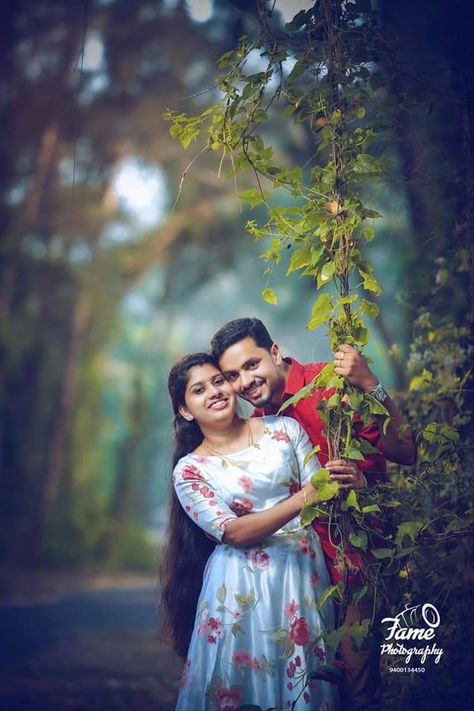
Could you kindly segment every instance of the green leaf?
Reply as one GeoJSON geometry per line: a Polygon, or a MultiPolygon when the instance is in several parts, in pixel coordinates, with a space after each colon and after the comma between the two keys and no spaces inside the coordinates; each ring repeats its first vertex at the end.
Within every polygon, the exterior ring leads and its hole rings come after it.
{"type": "Polygon", "coordinates": [[[341,508],[344,512],[350,508],[353,508],[360,512],[360,508],[356,491],[352,488],[348,493],[345,499],[341,504],[341,508]]]}
{"type": "Polygon", "coordinates": [[[331,597],[337,594],[338,596],[340,593],[340,587],[339,583],[334,585],[331,585],[325,588],[321,595],[317,601],[317,606],[320,610],[325,602],[331,597]]]}
{"type": "Polygon", "coordinates": [[[397,544],[401,546],[403,544],[403,540],[407,535],[414,543],[417,533],[424,527],[424,523],[420,521],[405,521],[400,523],[397,529],[396,540],[397,544]]]}
{"type": "Polygon", "coordinates": [[[326,293],[321,293],[318,297],[312,308],[311,315],[311,319],[307,326],[309,330],[312,330],[326,321],[327,316],[331,311],[333,307],[333,303],[330,295],[326,293]]]}
{"type": "Polygon", "coordinates": [[[236,603],[242,606],[246,606],[247,602],[247,597],[239,593],[234,593],[234,596],[236,603]]]}
{"type": "Polygon", "coordinates": [[[364,461],[364,456],[361,451],[357,448],[353,446],[349,446],[344,449],[342,454],[343,458],[350,459],[356,461],[364,461]]]}
{"type": "Polygon", "coordinates": [[[311,480],[311,484],[316,488],[322,484],[329,482],[330,478],[330,471],[322,466],[312,475],[311,480]]]}
{"type": "Polygon", "coordinates": [[[362,229],[362,233],[366,241],[368,242],[372,241],[375,236],[375,230],[370,227],[366,227],[362,229]]]}
{"type": "Polygon", "coordinates": [[[336,481],[332,481],[321,485],[317,488],[317,501],[321,502],[330,500],[336,496],[339,492],[339,485],[336,481]]]}
{"type": "Polygon", "coordinates": [[[222,603],[224,603],[226,595],[226,588],[225,584],[223,584],[217,589],[216,594],[217,600],[222,603]]]}
{"type": "Polygon", "coordinates": [[[305,456],[303,463],[305,467],[306,465],[314,456],[316,454],[320,451],[321,448],[320,445],[315,445],[305,456]]]}
{"type": "Polygon", "coordinates": [[[356,604],[357,603],[365,596],[368,591],[368,586],[364,585],[352,591],[352,602],[356,604]]]}
{"type": "Polygon", "coordinates": [[[250,207],[253,208],[262,204],[265,204],[268,197],[268,195],[264,190],[263,192],[256,188],[252,188],[247,190],[239,192],[238,197],[244,201],[249,203],[250,207]]]}
{"type": "Polygon", "coordinates": [[[305,245],[299,249],[294,252],[291,257],[290,262],[287,273],[287,277],[291,272],[300,269],[310,264],[312,260],[311,251],[310,247],[305,245]]]}
{"type": "Polygon", "coordinates": [[[335,271],[335,263],[332,261],[325,263],[317,277],[317,284],[320,289],[322,285],[326,284],[331,280],[334,275],[335,271]]]}
{"type": "Polygon", "coordinates": [[[428,369],[423,369],[421,375],[416,376],[411,379],[409,386],[409,391],[417,391],[422,390],[427,388],[429,384],[433,382],[433,375],[428,369]]]}
{"type": "Polygon", "coordinates": [[[370,404],[370,409],[371,413],[376,414],[382,415],[389,416],[388,410],[385,407],[380,401],[373,397],[367,394],[367,398],[370,404]]]}
{"type": "Polygon", "coordinates": [[[270,304],[276,305],[277,303],[277,298],[276,294],[273,289],[267,288],[262,291],[262,296],[265,301],[270,304]]]}
{"type": "Polygon", "coordinates": [[[361,298],[360,304],[359,302],[360,311],[368,316],[375,321],[378,315],[380,310],[379,306],[375,303],[361,298]]]}
{"type": "Polygon", "coordinates": [[[375,558],[380,559],[389,558],[393,556],[395,552],[393,548],[378,548],[370,550],[372,554],[375,558]]]}
{"type": "Polygon", "coordinates": [[[349,626],[348,631],[349,635],[359,649],[362,645],[369,633],[370,620],[365,620],[360,623],[355,623],[349,626]]]}
{"type": "Polygon", "coordinates": [[[306,526],[310,525],[318,515],[317,511],[311,503],[308,503],[303,506],[300,516],[301,525],[306,526]]]}
{"type": "Polygon", "coordinates": [[[306,397],[310,396],[313,391],[316,387],[314,380],[308,384],[301,389],[291,397],[286,400],[280,407],[277,414],[279,414],[283,411],[288,407],[296,404],[302,399],[306,397]]]}
{"type": "Polygon", "coordinates": [[[251,607],[254,603],[255,599],[255,589],[253,588],[252,587],[246,597],[247,601],[247,605],[251,607]]]}
{"type": "Polygon", "coordinates": [[[373,275],[359,268],[358,270],[362,278],[363,282],[363,286],[366,290],[371,291],[379,295],[382,291],[381,287],[373,275]]]}
{"type": "Polygon", "coordinates": [[[379,505],[375,504],[370,504],[362,507],[362,512],[365,513],[381,512],[379,505]]]}
{"type": "Polygon", "coordinates": [[[341,640],[347,633],[348,629],[348,625],[341,625],[334,630],[325,637],[326,644],[331,647],[331,649],[335,652],[339,645],[341,640]]]}
{"type": "Polygon", "coordinates": [[[367,550],[367,546],[368,542],[367,533],[361,529],[356,532],[350,533],[349,538],[350,543],[355,547],[359,548],[365,551],[367,550]]]}

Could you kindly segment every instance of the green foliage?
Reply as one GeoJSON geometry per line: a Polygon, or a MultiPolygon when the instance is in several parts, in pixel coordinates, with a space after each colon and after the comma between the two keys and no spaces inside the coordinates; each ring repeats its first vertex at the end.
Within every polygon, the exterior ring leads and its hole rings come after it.
{"type": "MultiPolygon", "coordinates": [[[[332,350],[345,341],[362,349],[369,339],[365,318],[377,319],[379,308],[375,300],[382,290],[371,264],[364,255],[364,245],[377,239],[373,222],[381,215],[363,201],[363,187],[390,167],[385,155],[376,155],[374,146],[381,136],[382,124],[377,115],[377,91],[390,88],[382,67],[389,64],[374,16],[360,10],[361,4],[324,0],[299,13],[277,38],[272,31],[270,4],[262,2],[256,38],[242,37],[236,50],[224,54],[218,68],[224,72],[217,82],[223,98],[207,116],[190,117],[188,126],[181,116],[168,115],[182,135],[198,126],[210,150],[219,150],[223,161],[228,158],[232,177],[245,170],[254,171],[256,187],[239,195],[251,208],[264,207],[266,218],[248,220],[247,229],[254,238],[266,244],[262,255],[270,278],[272,265],[288,259],[287,274],[310,278],[317,292],[308,323],[309,330],[325,325],[332,350]],[[306,165],[280,165],[278,150],[267,144],[265,126],[278,110],[313,137],[314,154],[306,165]],[[249,74],[247,68],[249,53],[259,52],[263,71],[249,74]],[[291,72],[283,70],[285,59],[293,62],[291,72]]],[[[341,495],[323,469],[313,476],[319,504],[306,504],[301,516],[305,525],[316,517],[326,516],[347,545],[368,555],[366,584],[352,594],[352,600],[360,600],[373,586],[398,611],[414,599],[445,605],[455,591],[460,603],[451,606],[445,634],[455,627],[458,640],[469,580],[467,569],[472,556],[473,502],[473,442],[467,426],[471,419],[472,353],[467,329],[453,323],[449,315],[440,321],[424,308],[414,324],[415,335],[408,365],[409,389],[402,402],[417,430],[419,461],[410,475],[395,469],[392,482],[341,495]]],[[[378,401],[347,385],[329,364],[314,381],[287,401],[280,411],[310,394],[315,387],[325,387],[329,393],[318,408],[328,436],[330,456],[345,456],[357,462],[371,447],[352,438],[352,424],[356,413],[365,424],[388,413],[378,401]]],[[[466,250],[459,251],[452,265],[442,258],[436,265],[433,294],[438,300],[457,272],[467,269],[466,250]]],[[[410,708],[412,688],[392,674],[390,684],[397,687],[395,708],[410,708]]],[[[329,586],[323,598],[349,595],[341,586],[329,586]]],[[[359,645],[367,633],[367,625],[352,631],[359,645]]],[[[275,303],[275,293],[267,286],[263,297],[275,303]]],[[[432,268],[431,257],[426,257],[426,272],[432,268]]]]}

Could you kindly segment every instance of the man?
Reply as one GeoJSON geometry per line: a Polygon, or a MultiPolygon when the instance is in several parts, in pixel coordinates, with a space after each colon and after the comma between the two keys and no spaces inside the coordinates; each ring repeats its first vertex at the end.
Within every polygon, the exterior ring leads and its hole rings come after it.
{"type": "MultiPolygon", "coordinates": [[[[310,396],[285,409],[284,414],[295,418],[307,432],[313,445],[319,445],[318,459],[330,472],[331,479],[338,482],[343,489],[358,488],[378,481],[387,481],[386,459],[402,464],[412,464],[417,456],[413,435],[403,415],[387,393],[356,348],[344,344],[339,346],[335,354],[335,371],[353,385],[370,394],[383,403],[391,418],[385,434],[377,421],[365,428],[359,418],[355,418],[354,433],[356,437],[365,439],[380,450],[380,454],[372,454],[356,464],[342,459],[329,460],[327,442],[323,430],[324,426],[317,409],[318,403],[330,394],[323,388],[314,389],[310,396]]],[[[235,392],[254,406],[254,415],[274,414],[287,399],[313,380],[326,364],[322,363],[299,364],[294,358],[284,358],[262,322],[255,318],[241,318],[229,322],[216,333],[211,342],[211,349],[235,392]]],[[[367,650],[356,650],[347,635],[341,642],[339,655],[349,671],[347,682],[342,690],[342,708],[346,711],[378,710],[380,703],[380,683],[378,649],[373,645],[367,650]]],[[[330,575],[334,584],[342,578],[337,559],[337,547],[331,542],[327,524],[317,521],[314,525],[320,537],[330,575]]],[[[358,605],[349,603],[343,622],[348,625],[371,616],[371,602],[366,595],[358,605]]],[[[352,551],[345,551],[346,558],[357,565],[358,560],[352,551]]],[[[355,574],[349,584],[362,584],[355,574]]]]}

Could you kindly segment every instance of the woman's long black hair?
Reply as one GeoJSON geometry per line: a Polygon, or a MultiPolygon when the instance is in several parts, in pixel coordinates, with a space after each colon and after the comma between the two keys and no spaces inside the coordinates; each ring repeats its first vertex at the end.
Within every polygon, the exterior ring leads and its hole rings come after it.
{"type": "MultiPolygon", "coordinates": [[[[185,659],[187,652],[194,624],[197,602],[202,585],[204,568],[208,558],[215,546],[189,517],[182,508],[171,482],[168,527],[160,573],[161,583],[162,630],[166,638],[170,639],[177,654],[185,659]]],[[[172,463],[173,470],[180,458],[193,451],[203,440],[202,432],[195,421],[188,422],[179,412],[179,406],[185,404],[185,394],[189,370],[196,366],[211,364],[218,367],[215,359],[209,353],[195,353],[180,359],[172,368],[169,375],[168,386],[174,412],[174,426],[175,446],[172,463]]]]}

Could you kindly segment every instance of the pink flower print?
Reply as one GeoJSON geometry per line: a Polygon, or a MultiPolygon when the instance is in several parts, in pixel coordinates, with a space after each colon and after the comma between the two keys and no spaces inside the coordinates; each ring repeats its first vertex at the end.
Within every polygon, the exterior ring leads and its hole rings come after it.
{"type": "Polygon", "coordinates": [[[254,487],[251,478],[247,475],[242,475],[238,480],[239,485],[244,489],[244,491],[248,493],[252,491],[254,487]]]}
{"type": "Polygon", "coordinates": [[[199,516],[198,512],[193,512],[193,517],[196,521],[198,520],[199,516]]]}
{"type": "Polygon", "coordinates": [[[239,516],[245,515],[246,514],[253,509],[253,504],[249,498],[245,497],[240,500],[234,499],[230,505],[230,509],[239,516]]]}
{"type": "Polygon", "coordinates": [[[284,610],[285,615],[290,619],[296,616],[297,613],[299,608],[299,606],[292,598],[292,600],[286,603],[284,610]]]}
{"type": "Polygon", "coordinates": [[[301,551],[305,555],[309,553],[310,549],[308,536],[304,536],[299,539],[299,543],[301,551]]]}
{"type": "Polygon", "coordinates": [[[295,665],[296,667],[300,667],[301,665],[301,658],[298,654],[295,658],[295,665]]]}
{"type": "Polygon", "coordinates": [[[210,490],[208,486],[201,486],[199,490],[200,490],[200,492],[204,498],[211,498],[214,496],[214,492],[210,490]]]}
{"type": "Polygon", "coordinates": [[[271,439],[278,441],[286,442],[286,443],[290,441],[288,434],[283,430],[275,430],[271,436],[271,439]]]}
{"type": "Polygon", "coordinates": [[[289,678],[293,678],[295,674],[296,668],[295,662],[291,661],[288,666],[287,671],[287,675],[289,678]]]}
{"type": "Polygon", "coordinates": [[[256,567],[264,570],[268,569],[270,560],[269,554],[262,547],[257,549],[252,549],[245,551],[245,555],[248,560],[256,567]]]}
{"type": "Polygon", "coordinates": [[[295,618],[290,622],[289,637],[292,642],[298,645],[302,646],[308,643],[310,638],[310,631],[307,623],[305,617],[295,618]]]}
{"type": "Polygon", "coordinates": [[[196,466],[191,464],[186,464],[183,468],[181,472],[182,478],[185,480],[198,480],[203,481],[204,479],[200,471],[196,466]]]}
{"type": "Polygon", "coordinates": [[[243,697],[243,691],[241,686],[236,684],[229,689],[221,688],[217,690],[216,697],[216,711],[236,711],[241,705],[243,697]]]}
{"type": "Polygon", "coordinates": [[[207,641],[212,644],[216,643],[217,638],[221,638],[223,635],[222,624],[219,618],[210,617],[203,620],[198,628],[198,632],[207,636],[207,641]]]}
{"type": "Polygon", "coordinates": [[[185,506],[185,511],[189,513],[191,509],[192,508],[188,505],[185,506]]]}
{"type": "Polygon", "coordinates": [[[310,577],[310,581],[312,586],[315,587],[319,584],[320,580],[319,576],[317,573],[313,573],[310,577]]]}
{"type": "Polygon", "coordinates": [[[290,690],[291,691],[293,687],[293,686],[292,682],[288,682],[287,685],[288,690],[290,690]]]}
{"type": "Polygon", "coordinates": [[[305,691],[303,695],[303,698],[306,704],[309,704],[310,702],[310,695],[305,691]]]}
{"type": "Polygon", "coordinates": [[[254,667],[254,660],[251,655],[249,651],[245,650],[237,650],[232,657],[232,662],[238,665],[250,667],[254,667]]]}
{"type": "Polygon", "coordinates": [[[191,486],[192,490],[194,491],[198,491],[199,489],[199,484],[197,482],[193,482],[191,486]]]}
{"type": "Polygon", "coordinates": [[[324,661],[326,655],[324,650],[318,647],[313,648],[313,652],[317,658],[321,661],[324,661]]]}
{"type": "Polygon", "coordinates": [[[217,501],[216,500],[212,500],[208,502],[210,507],[212,507],[217,505],[217,501]]]}

